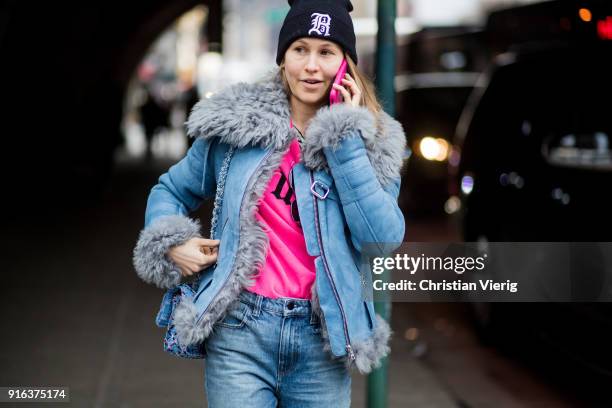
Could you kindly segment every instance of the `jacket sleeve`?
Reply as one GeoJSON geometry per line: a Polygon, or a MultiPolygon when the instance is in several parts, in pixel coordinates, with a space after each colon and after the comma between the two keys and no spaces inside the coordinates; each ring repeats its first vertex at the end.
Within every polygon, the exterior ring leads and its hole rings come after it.
{"type": "Polygon", "coordinates": [[[398,204],[398,200],[404,152],[406,144],[405,135],[400,124],[385,113],[381,111],[378,127],[373,114],[366,107],[351,107],[343,103],[320,109],[309,124],[303,150],[303,155],[306,165],[314,169],[328,169],[331,174],[339,196],[354,246],[360,253],[365,249],[379,255],[390,253],[400,245],[403,240],[405,229],[405,221],[398,204]]]}
{"type": "Polygon", "coordinates": [[[145,215],[145,228],[141,231],[133,253],[133,263],[138,276],[145,281],[164,289],[176,287],[181,281],[180,269],[165,255],[171,247],[182,244],[192,238],[201,236],[199,222],[188,217],[189,213],[197,209],[203,200],[214,194],[215,184],[214,164],[212,158],[213,142],[199,137],[189,149],[185,157],[160,176],[158,183],[153,187],[148,197],[145,215]]]}
{"type": "Polygon", "coordinates": [[[402,243],[405,231],[405,222],[404,217],[398,205],[398,198],[401,181],[400,177],[394,177],[383,187],[378,180],[365,148],[364,142],[359,131],[353,128],[342,140],[337,148],[327,147],[323,150],[339,196],[350,232],[353,244],[358,251],[362,251],[365,244],[373,244],[369,249],[380,255],[391,252],[402,243]]]}

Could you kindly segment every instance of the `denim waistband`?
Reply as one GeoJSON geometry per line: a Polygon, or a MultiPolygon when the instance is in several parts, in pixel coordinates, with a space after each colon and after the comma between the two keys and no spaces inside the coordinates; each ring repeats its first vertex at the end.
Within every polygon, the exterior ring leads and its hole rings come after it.
{"type": "Polygon", "coordinates": [[[269,298],[264,296],[244,289],[239,296],[239,300],[253,307],[253,314],[257,316],[261,310],[263,310],[281,316],[310,316],[311,324],[317,323],[319,317],[315,314],[311,305],[311,301],[307,299],[300,299],[287,297],[277,298],[269,298]]]}

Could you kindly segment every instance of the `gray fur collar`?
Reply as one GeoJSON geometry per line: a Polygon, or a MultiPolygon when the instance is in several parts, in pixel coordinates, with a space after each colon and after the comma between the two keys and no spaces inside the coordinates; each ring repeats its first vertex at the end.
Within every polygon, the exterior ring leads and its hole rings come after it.
{"type": "MultiPolygon", "coordinates": [[[[204,99],[196,104],[186,124],[188,133],[192,137],[219,137],[221,142],[241,148],[251,145],[278,150],[284,149],[289,141],[296,137],[296,132],[289,127],[290,110],[288,100],[283,88],[279,71],[273,71],[258,82],[250,84],[240,83],[228,87],[221,92],[208,99],[204,99]]],[[[381,184],[386,185],[392,178],[400,176],[406,142],[401,124],[382,111],[377,121],[372,113],[364,107],[354,108],[341,104],[321,108],[307,126],[305,137],[306,141],[302,150],[302,159],[306,167],[315,170],[328,169],[323,151],[324,147],[335,146],[346,136],[348,130],[357,129],[361,132],[372,165],[381,184]]]]}
{"type": "Polygon", "coordinates": [[[280,80],[280,73],[270,74],[260,81],[252,84],[240,83],[228,87],[208,99],[203,99],[195,105],[187,122],[187,134],[192,137],[220,137],[221,142],[240,148],[250,145],[265,147],[271,146],[275,149],[281,149],[289,137],[289,121],[290,115],[288,102],[280,80]]]}

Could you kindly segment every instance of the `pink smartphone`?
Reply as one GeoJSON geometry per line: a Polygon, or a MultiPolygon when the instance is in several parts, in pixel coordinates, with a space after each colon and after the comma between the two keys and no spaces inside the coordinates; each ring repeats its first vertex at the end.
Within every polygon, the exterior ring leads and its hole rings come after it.
{"type": "MultiPolygon", "coordinates": [[[[334,84],[338,84],[342,85],[342,80],[345,76],[347,69],[347,62],[344,58],[334,80],[334,84]]],[[[342,102],[342,98],[340,92],[336,89],[332,87],[330,94],[330,105],[342,102]]]]}

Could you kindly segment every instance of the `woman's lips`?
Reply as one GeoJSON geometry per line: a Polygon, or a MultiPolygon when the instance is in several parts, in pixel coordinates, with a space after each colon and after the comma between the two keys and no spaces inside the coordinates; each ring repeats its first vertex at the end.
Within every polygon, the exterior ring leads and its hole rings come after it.
{"type": "Polygon", "coordinates": [[[315,90],[319,88],[323,85],[323,83],[322,81],[314,82],[301,81],[301,82],[306,89],[311,89],[315,90]]]}

